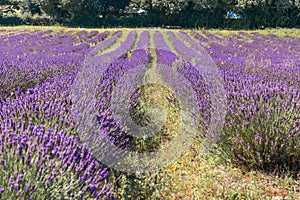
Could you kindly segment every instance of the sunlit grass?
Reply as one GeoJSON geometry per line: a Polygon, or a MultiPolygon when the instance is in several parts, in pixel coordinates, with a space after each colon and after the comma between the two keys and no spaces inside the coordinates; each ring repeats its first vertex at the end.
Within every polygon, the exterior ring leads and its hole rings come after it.
{"type": "Polygon", "coordinates": [[[237,34],[242,31],[247,33],[256,32],[262,34],[273,34],[277,35],[281,37],[290,36],[300,37],[300,29],[294,28],[289,29],[287,28],[265,28],[267,29],[259,30],[261,29],[255,30],[230,30],[212,29],[208,31],[219,36],[231,36],[237,34]]]}
{"type": "Polygon", "coordinates": [[[164,185],[169,185],[169,190],[164,192],[163,195],[167,199],[183,199],[189,197],[186,199],[270,199],[274,198],[287,199],[297,199],[300,197],[299,182],[290,178],[280,178],[257,171],[246,171],[242,169],[233,167],[228,161],[226,164],[225,160],[221,160],[219,154],[222,152],[216,152],[213,154],[206,154],[201,147],[201,142],[196,140],[190,151],[174,163],[168,166],[163,174],[168,178],[164,185]]]}

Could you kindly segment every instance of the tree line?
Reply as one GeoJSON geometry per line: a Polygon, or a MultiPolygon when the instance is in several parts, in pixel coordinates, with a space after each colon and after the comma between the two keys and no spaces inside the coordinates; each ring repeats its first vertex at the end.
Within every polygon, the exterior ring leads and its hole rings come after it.
{"type": "Polygon", "coordinates": [[[53,25],[55,24],[67,26],[96,27],[156,27],[165,26],[172,27],[195,28],[201,27],[210,28],[233,28],[254,29],[266,27],[300,27],[300,4],[299,0],[0,0],[0,24],[5,25],[17,25],[21,24],[44,25],[53,25]],[[242,16],[242,19],[230,19],[226,18],[227,11],[232,11],[242,16]],[[142,13],[132,12],[133,8],[146,10],[142,13]]]}

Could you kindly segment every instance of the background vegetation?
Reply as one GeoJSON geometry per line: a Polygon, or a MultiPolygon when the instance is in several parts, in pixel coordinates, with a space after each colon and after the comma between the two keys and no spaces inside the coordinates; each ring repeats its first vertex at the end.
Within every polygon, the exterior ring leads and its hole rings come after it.
{"type": "Polygon", "coordinates": [[[202,27],[209,28],[230,28],[255,29],[269,27],[300,27],[300,5],[299,0],[0,0],[0,25],[19,25],[23,24],[38,25],[60,25],[74,27],[158,27],[171,27],[194,28],[202,27]],[[243,19],[236,20],[232,19],[226,19],[226,12],[232,11],[243,16],[243,19]],[[144,9],[147,13],[136,13],[140,9],[144,9]]]}

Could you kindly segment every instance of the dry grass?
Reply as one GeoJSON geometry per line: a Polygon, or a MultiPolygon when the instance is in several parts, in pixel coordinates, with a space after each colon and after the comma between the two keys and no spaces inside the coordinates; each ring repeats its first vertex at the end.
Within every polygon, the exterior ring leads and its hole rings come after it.
{"type": "Polygon", "coordinates": [[[192,148],[189,152],[174,163],[168,166],[165,172],[169,178],[164,184],[169,185],[169,190],[163,193],[164,199],[300,199],[300,182],[287,177],[283,178],[275,177],[269,174],[257,171],[245,171],[234,167],[229,163],[221,162],[216,154],[207,154],[203,153],[203,149],[199,149],[201,142],[195,142],[192,148]]]}
{"type": "Polygon", "coordinates": [[[219,36],[231,36],[236,34],[241,31],[248,33],[255,32],[262,34],[273,34],[284,37],[287,36],[291,36],[300,37],[300,29],[294,28],[290,29],[284,28],[278,28],[274,29],[270,28],[267,28],[263,30],[240,30],[236,31],[230,30],[223,30],[215,29],[209,30],[210,32],[219,36]]]}

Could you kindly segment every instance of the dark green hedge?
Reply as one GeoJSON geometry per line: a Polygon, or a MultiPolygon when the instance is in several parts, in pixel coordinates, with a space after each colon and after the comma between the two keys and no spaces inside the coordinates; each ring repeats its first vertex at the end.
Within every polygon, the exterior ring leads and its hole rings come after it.
{"type": "Polygon", "coordinates": [[[24,21],[16,17],[6,18],[0,18],[0,24],[9,26],[25,24],[40,25],[49,25],[58,24],[71,27],[82,27],[93,28],[102,27],[106,28],[113,27],[128,27],[132,28],[139,27],[171,27],[194,28],[210,28],[243,29],[257,29],[267,27],[274,27],[291,28],[296,27],[300,28],[300,11],[296,8],[281,10],[276,7],[272,7],[256,6],[258,7],[245,9],[241,14],[245,18],[236,20],[232,19],[226,19],[225,17],[226,11],[222,7],[211,10],[198,10],[188,9],[172,15],[166,15],[161,12],[153,12],[146,15],[139,15],[137,14],[129,16],[118,16],[108,15],[103,18],[99,18],[94,20],[85,20],[79,17],[70,22],[66,22],[63,20],[56,21],[48,19],[40,19],[36,20],[28,19],[24,21]]]}

